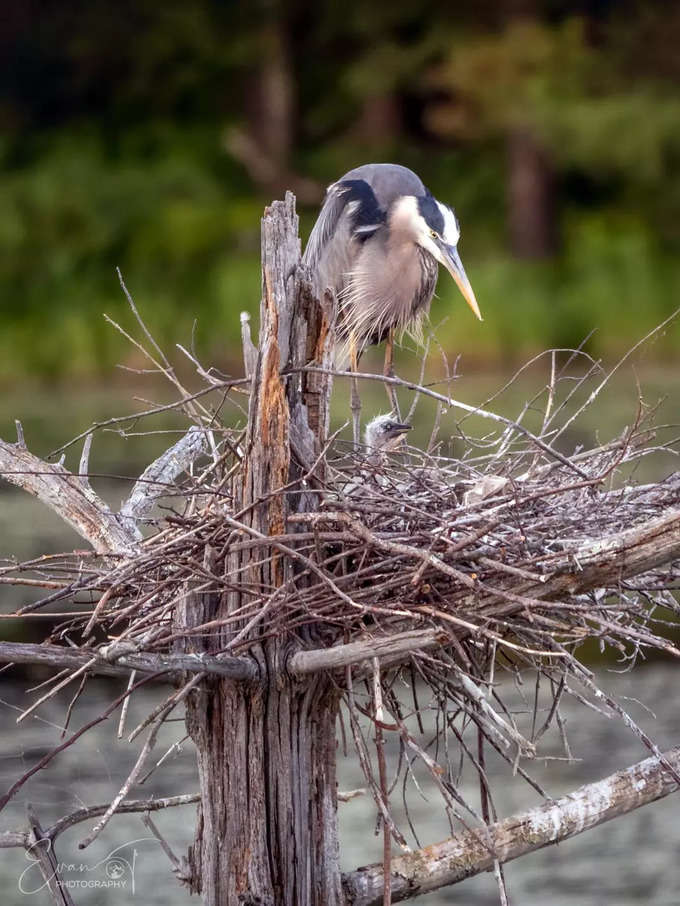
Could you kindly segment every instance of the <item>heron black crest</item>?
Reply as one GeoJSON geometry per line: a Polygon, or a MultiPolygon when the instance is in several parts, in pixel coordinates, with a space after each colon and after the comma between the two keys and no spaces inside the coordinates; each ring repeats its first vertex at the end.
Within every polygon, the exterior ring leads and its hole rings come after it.
{"type": "MultiPolygon", "coordinates": [[[[426,196],[418,196],[417,200],[419,212],[429,227],[437,232],[438,236],[444,236],[446,224],[440,203],[439,204],[429,192],[426,196]]],[[[457,228],[459,229],[458,221],[453,210],[449,209],[450,210],[457,228]]]]}
{"type": "Polygon", "coordinates": [[[440,208],[432,195],[417,197],[418,210],[421,215],[430,228],[434,230],[441,236],[444,230],[444,218],[440,208]]]}

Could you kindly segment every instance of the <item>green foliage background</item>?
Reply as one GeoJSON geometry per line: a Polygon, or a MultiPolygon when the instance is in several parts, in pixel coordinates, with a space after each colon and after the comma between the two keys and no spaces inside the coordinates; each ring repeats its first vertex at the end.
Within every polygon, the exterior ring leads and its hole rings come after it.
{"type": "MultiPolygon", "coordinates": [[[[530,4],[519,18],[509,2],[460,5],[404,0],[387,5],[277,3],[151,2],[93,5],[78,1],[11,12],[0,72],[0,378],[106,375],[115,362],[134,362],[128,343],[103,320],[102,313],[125,320],[125,304],[114,270],[119,265],[136,300],[162,342],[194,342],[205,359],[227,365],[238,357],[238,312],[258,308],[259,217],[270,195],[228,151],[230,129],[249,127],[249,99],[259,71],[271,55],[272,35],[287,42],[285,62],[294,94],[291,143],[285,166],[324,185],[361,161],[390,159],[414,167],[437,196],[455,205],[463,230],[461,253],[486,319],[481,327],[470,317],[450,281],[442,279],[431,317],[446,348],[487,364],[513,362],[547,345],[573,346],[595,329],[588,346],[595,354],[620,352],[677,306],[680,286],[680,103],[678,99],[680,12],[662,3],[530,4]],[[534,261],[514,259],[507,248],[505,137],[516,125],[530,129],[550,155],[555,174],[561,242],[558,255],[534,261]],[[399,116],[388,130],[365,125],[372,101],[387,99],[399,116]]],[[[680,335],[675,327],[657,342],[655,356],[675,358],[680,335]]],[[[301,208],[304,235],[314,222],[314,203],[301,208]]]]}

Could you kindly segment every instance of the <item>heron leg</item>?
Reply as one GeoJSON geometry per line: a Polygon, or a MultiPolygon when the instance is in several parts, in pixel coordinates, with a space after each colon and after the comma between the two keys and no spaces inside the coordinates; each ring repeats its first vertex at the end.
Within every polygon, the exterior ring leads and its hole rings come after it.
{"type": "MultiPolygon", "coordinates": [[[[394,377],[393,359],[394,339],[394,329],[390,328],[385,348],[385,355],[383,372],[384,376],[390,378],[394,377]]],[[[395,386],[386,382],[384,386],[389,400],[391,409],[397,418],[400,418],[399,404],[395,386]]]]}
{"type": "MultiPolygon", "coordinates": [[[[361,402],[358,387],[358,379],[352,376],[351,383],[351,393],[350,404],[352,413],[353,431],[353,441],[354,451],[358,453],[360,442],[360,430],[361,402]]],[[[355,334],[351,333],[349,338],[350,356],[350,369],[355,375],[358,371],[358,352],[355,334]]]]}

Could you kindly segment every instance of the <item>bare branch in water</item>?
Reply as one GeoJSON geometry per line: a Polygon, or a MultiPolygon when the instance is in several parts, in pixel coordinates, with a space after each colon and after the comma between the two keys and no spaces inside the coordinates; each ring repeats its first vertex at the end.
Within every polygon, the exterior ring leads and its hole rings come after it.
{"type": "MultiPolygon", "coordinates": [[[[564,797],[473,832],[459,834],[455,837],[402,856],[393,857],[391,864],[391,890],[393,902],[403,901],[444,887],[493,868],[494,862],[504,863],[549,845],[562,841],[673,793],[678,789],[678,782],[666,771],[658,758],[652,757],[594,783],[583,786],[564,797]]],[[[344,876],[343,881],[348,906],[381,906],[386,878],[381,864],[362,867],[344,876]]],[[[680,771],[680,749],[676,748],[664,754],[666,761],[680,771]]]]}

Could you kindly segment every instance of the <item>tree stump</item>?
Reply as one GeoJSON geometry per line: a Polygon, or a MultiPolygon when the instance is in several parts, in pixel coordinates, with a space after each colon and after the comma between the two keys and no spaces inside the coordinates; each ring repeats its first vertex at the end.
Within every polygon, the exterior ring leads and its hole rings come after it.
{"type": "MultiPolygon", "coordinates": [[[[197,746],[202,801],[195,841],[190,853],[193,890],[201,892],[205,906],[333,906],[342,902],[336,820],[335,735],[338,695],[325,675],[296,678],[285,671],[286,662],[299,646],[296,637],[267,637],[264,619],[251,628],[238,619],[204,640],[202,652],[223,652],[237,635],[249,642],[247,650],[258,666],[259,681],[240,685],[214,679],[188,702],[187,726],[197,746]]],[[[262,235],[262,293],[258,359],[252,382],[243,466],[232,487],[234,510],[255,535],[278,536],[285,531],[288,516],[314,505],[314,476],[308,477],[309,490],[286,495],[282,489],[311,469],[327,438],[330,377],[317,374],[281,374],[287,365],[298,367],[311,362],[325,368],[332,354],[333,314],[331,302],[317,303],[301,266],[294,198],[290,193],[265,211],[262,235]]],[[[260,547],[230,551],[228,547],[214,554],[225,566],[225,575],[241,575],[238,590],[199,599],[185,610],[188,626],[237,614],[247,587],[264,598],[290,578],[294,563],[274,546],[264,558],[260,547]]]]}

